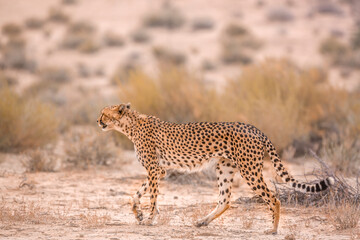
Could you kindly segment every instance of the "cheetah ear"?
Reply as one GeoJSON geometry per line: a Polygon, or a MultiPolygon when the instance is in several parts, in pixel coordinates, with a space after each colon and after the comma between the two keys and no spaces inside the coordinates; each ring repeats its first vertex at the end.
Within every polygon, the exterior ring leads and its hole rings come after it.
{"type": "Polygon", "coordinates": [[[132,104],[128,103],[124,105],[126,106],[125,107],[128,109],[130,109],[131,105],[132,104]]]}

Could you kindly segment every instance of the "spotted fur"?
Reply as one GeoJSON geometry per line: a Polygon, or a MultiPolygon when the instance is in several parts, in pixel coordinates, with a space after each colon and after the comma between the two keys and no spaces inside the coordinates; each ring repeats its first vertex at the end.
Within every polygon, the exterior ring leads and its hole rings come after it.
{"type": "Polygon", "coordinates": [[[130,104],[121,104],[104,108],[98,120],[98,124],[104,131],[115,130],[124,134],[134,143],[137,159],[146,168],[148,175],[147,179],[133,197],[132,209],[137,220],[142,224],[152,224],[154,217],[158,213],[157,202],[159,180],[166,174],[166,169],[184,169],[192,171],[200,168],[212,160],[217,161],[216,169],[219,191],[218,203],[215,209],[205,217],[196,222],[196,226],[206,226],[230,207],[231,190],[234,174],[239,172],[251,189],[265,201],[273,214],[273,228],[268,233],[276,233],[280,216],[280,202],[271,192],[264,181],[262,173],[265,151],[269,154],[277,174],[298,191],[305,192],[318,192],[326,189],[333,184],[334,179],[328,178],[312,184],[300,183],[290,175],[281,162],[273,144],[262,132],[252,125],[236,122],[204,122],[180,124],[165,122],[155,117],[142,114],[130,109],[130,104]],[[146,192],[150,193],[151,208],[149,217],[144,219],[140,206],[140,199],[146,192]]]}

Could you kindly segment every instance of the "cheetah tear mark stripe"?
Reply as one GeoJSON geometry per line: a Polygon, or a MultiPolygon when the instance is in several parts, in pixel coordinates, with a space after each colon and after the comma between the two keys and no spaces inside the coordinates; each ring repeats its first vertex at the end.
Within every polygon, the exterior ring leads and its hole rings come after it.
{"type": "Polygon", "coordinates": [[[282,179],[296,190],[305,193],[311,193],[323,191],[327,189],[327,188],[335,183],[334,178],[330,177],[314,183],[313,184],[305,183],[298,182],[294,177],[290,175],[281,162],[279,157],[277,153],[276,152],[275,148],[269,139],[265,136],[263,134],[263,137],[265,137],[264,142],[268,153],[276,171],[277,175],[281,177],[282,179]]]}

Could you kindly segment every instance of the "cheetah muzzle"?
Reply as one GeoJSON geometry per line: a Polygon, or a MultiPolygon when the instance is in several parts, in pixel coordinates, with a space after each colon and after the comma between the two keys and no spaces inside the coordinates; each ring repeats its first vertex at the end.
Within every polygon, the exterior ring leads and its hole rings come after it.
{"type": "Polygon", "coordinates": [[[145,225],[152,225],[154,218],[158,214],[157,201],[159,180],[166,175],[166,169],[175,169],[196,170],[213,160],[217,161],[216,172],[219,190],[219,195],[216,208],[206,216],[195,223],[197,227],[205,226],[218,217],[230,207],[231,190],[234,174],[238,172],[255,193],[262,198],[272,212],[273,228],[267,231],[268,234],[276,234],[280,217],[280,202],[268,188],[263,178],[263,160],[266,152],[269,156],[277,174],[287,183],[297,191],[309,193],[319,192],[325,190],[334,183],[334,179],[330,177],[312,184],[299,182],[285,169],[273,145],[267,136],[254,126],[238,122],[204,122],[177,124],[164,121],[152,116],[141,114],[134,110],[130,109],[130,104],[121,104],[113,106],[104,107],[98,120],[99,127],[106,131],[113,130],[120,132],[125,135],[133,142],[137,158],[147,172],[147,178],[132,199],[132,210],[138,222],[145,225]],[[145,220],[140,207],[140,199],[146,193],[150,193],[150,215],[145,220]]]}

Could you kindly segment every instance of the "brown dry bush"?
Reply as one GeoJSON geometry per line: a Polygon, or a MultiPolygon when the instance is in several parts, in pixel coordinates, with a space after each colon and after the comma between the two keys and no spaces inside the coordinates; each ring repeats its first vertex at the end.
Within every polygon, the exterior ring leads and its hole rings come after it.
{"type": "Polygon", "coordinates": [[[231,106],[231,110],[225,115],[223,120],[235,120],[250,123],[256,126],[269,136],[279,149],[283,149],[290,144],[297,138],[308,137],[311,131],[316,131],[313,127],[319,120],[328,117],[333,118],[343,99],[344,92],[340,90],[336,90],[330,87],[326,80],[326,75],[320,70],[315,68],[305,69],[300,69],[288,61],[282,60],[269,60],[260,64],[252,65],[243,69],[241,76],[229,81],[224,91],[223,101],[225,101],[227,106],[231,106]]]}
{"type": "Polygon", "coordinates": [[[143,20],[143,25],[144,27],[157,28],[163,28],[171,30],[179,28],[185,23],[185,19],[181,12],[176,8],[172,6],[169,4],[164,4],[160,10],[156,12],[146,15],[143,20]]]}
{"type": "Polygon", "coordinates": [[[157,76],[152,77],[140,70],[136,70],[130,73],[128,79],[123,83],[119,83],[120,87],[120,99],[125,102],[131,102],[135,109],[143,113],[157,116],[164,120],[177,122],[180,123],[192,121],[213,121],[220,120],[219,108],[221,107],[216,91],[207,87],[199,77],[186,71],[185,69],[176,67],[171,65],[162,65],[157,76]]]}
{"type": "Polygon", "coordinates": [[[125,42],[124,38],[120,35],[113,32],[106,32],[103,38],[104,43],[106,46],[113,47],[119,47],[124,45],[125,43],[125,42]]]}
{"type": "Polygon", "coordinates": [[[251,56],[253,52],[261,47],[262,43],[249,32],[246,28],[241,25],[235,24],[229,24],[225,29],[222,36],[221,41],[221,59],[223,63],[228,64],[248,64],[252,62],[251,56]]]}
{"type": "Polygon", "coordinates": [[[4,25],[3,25],[2,29],[2,33],[7,36],[10,37],[15,37],[21,35],[21,34],[23,30],[21,26],[15,23],[8,23],[4,25]]]}
{"type": "Polygon", "coordinates": [[[197,18],[193,20],[192,25],[191,27],[193,31],[198,31],[209,30],[213,29],[215,24],[213,20],[214,19],[212,19],[208,17],[200,17],[202,18],[197,18]]]}
{"type": "Polygon", "coordinates": [[[55,171],[56,164],[54,156],[51,156],[47,151],[39,149],[34,149],[36,150],[31,150],[26,153],[27,157],[27,158],[22,161],[23,166],[25,167],[27,172],[51,172],[55,171]]]}
{"type": "Polygon", "coordinates": [[[48,66],[43,68],[39,71],[39,76],[40,74],[41,81],[45,81],[52,82],[59,84],[65,83],[71,81],[71,76],[70,72],[67,68],[61,67],[48,66]]]}
{"type": "Polygon", "coordinates": [[[45,22],[44,20],[36,17],[30,17],[32,18],[27,18],[24,23],[25,27],[29,29],[40,29],[44,26],[45,22]]]}
{"type": "Polygon", "coordinates": [[[48,20],[57,23],[65,23],[69,22],[70,18],[62,9],[57,7],[52,7],[54,8],[50,8],[48,14],[48,20]]]}
{"type": "Polygon", "coordinates": [[[141,28],[136,30],[131,34],[131,38],[133,42],[138,43],[143,43],[141,44],[149,42],[151,40],[151,36],[149,34],[146,30],[141,28]]]}
{"type": "Polygon", "coordinates": [[[55,117],[53,109],[50,106],[33,99],[25,99],[20,97],[7,87],[5,87],[0,89],[0,94],[1,98],[0,105],[0,151],[12,151],[23,150],[29,148],[41,146],[47,144],[57,136],[57,130],[58,122],[55,117]]]}
{"type": "Polygon", "coordinates": [[[25,69],[27,67],[28,63],[26,53],[26,42],[24,39],[20,38],[11,38],[4,46],[2,49],[3,55],[4,65],[11,68],[25,69]]]}
{"type": "Polygon", "coordinates": [[[274,7],[269,10],[267,14],[267,18],[269,21],[276,22],[287,22],[292,21],[294,20],[294,16],[290,10],[286,8],[282,7],[274,7]]]}
{"type": "Polygon", "coordinates": [[[360,208],[358,204],[344,201],[343,203],[339,205],[329,206],[327,210],[328,214],[327,217],[330,221],[331,224],[338,230],[342,230],[347,229],[356,228],[360,219],[360,208]]]}
{"type": "Polygon", "coordinates": [[[48,212],[33,201],[27,202],[19,205],[15,203],[11,203],[11,206],[3,200],[0,204],[0,222],[7,224],[23,223],[38,224],[42,224],[49,223],[49,221],[55,221],[56,218],[48,214],[48,212]]]}
{"type": "Polygon", "coordinates": [[[176,65],[180,65],[185,63],[186,61],[186,56],[183,54],[167,48],[157,46],[153,48],[153,54],[157,60],[164,63],[168,63],[176,65]]]}
{"type": "Polygon", "coordinates": [[[81,21],[73,23],[71,23],[67,28],[67,30],[61,44],[62,47],[66,49],[76,49],[81,52],[84,53],[91,53],[95,52],[101,47],[95,38],[96,32],[96,28],[91,24],[87,22],[81,21]]]}
{"type": "Polygon", "coordinates": [[[86,169],[92,165],[102,165],[107,166],[113,164],[118,154],[119,149],[116,149],[114,139],[112,135],[98,134],[92,134],[88,132],[74,132],[70,137],[69,141],[73,144],[68,144],[65,150],[68,157],[67,161],[72,165],[79,168],[86,169]]]}

